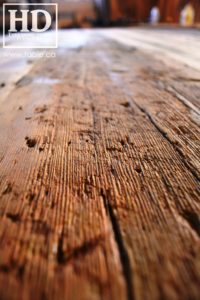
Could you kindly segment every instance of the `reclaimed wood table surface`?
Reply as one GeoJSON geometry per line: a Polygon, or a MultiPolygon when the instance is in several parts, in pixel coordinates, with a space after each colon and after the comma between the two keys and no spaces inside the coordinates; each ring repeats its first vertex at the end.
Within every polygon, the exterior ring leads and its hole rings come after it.
{"type": "Polygon", "coordinates": [[[0,300],[24,300],[28,299],[61,300],[133,299],[138,300],[176,299],[185,300],[200,299],[200,193],[199,189],[200,165],[200,34],[198,30],[131,28],[123,29],[59,31],[59,47],[55,50],[56,57],[42,58],[23,55],[23,49],[11,51],[0,48],[0,270],[0,300]]]}

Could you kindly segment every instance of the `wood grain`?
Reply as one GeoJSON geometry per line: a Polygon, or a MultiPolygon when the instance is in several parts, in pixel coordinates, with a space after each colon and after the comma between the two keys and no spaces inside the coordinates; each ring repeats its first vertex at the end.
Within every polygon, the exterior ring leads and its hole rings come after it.
{"type": "Polygon", "coordinates": [[[57,58],[35,61],[30,71],[16,82],[6,99],[0,103],[0,223],[0,299],[82,299],[199,299],[200,267],[200,251],[199,237],[200,233],[199,172],[199,137],[198,92],[200,88],[198,71],[188,67],[188,78],[195,78],[195,91],[190,100],[191,80],[176,80],[183,77],[186,66],[180,65],[179,69],[164,65],[149,52],[139,48],[135,49],[107,38],[95,30],[81,47],[67,48],[64,33],[61,48],[57,50],[57,58]],[[183,95],[191,105],[187,105],[168,88],[181,92],[184,85],[183,95]]]}

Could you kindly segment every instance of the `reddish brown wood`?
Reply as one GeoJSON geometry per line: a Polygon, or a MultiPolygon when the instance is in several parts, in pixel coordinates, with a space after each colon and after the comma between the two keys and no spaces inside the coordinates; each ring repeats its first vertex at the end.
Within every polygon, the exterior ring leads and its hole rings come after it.
{"type": "Polygon", "coordinates": [[[199,269],[200,255],[200,204],[199,179],[200,175],[199,160],[200,153],[199,98],[200,85],[198,63],[193,67],[193,62],[199,55],[196,38],[198,32],[191,30],[187,45],[181,44],[183,31],[173,31],[173,38],[180,43],[170,42],[172,31],[128,30],[59,32],[60,45],[56,58],[27,62],[24,58],[13,60],[11,66],[7,60],[0,62],[2,71],[7,66],[6,76],[0,76],[4,83],[0,92],[0,124],[0,300],[32,300],[39,299],[58,300],[116,299],[141,300],[178,300],[199,299],[200,273],[199,269]],[[14,60],[17,68],[24,63],[24,69],[15,77],[12,73],[14,60]],[[156,43],[157,53],[152,47],[156,43]],[[113,41],[115,34],[119,40],[113,41]],[[195,94],[191,83],[195,84],[195,94]],[[72,34],[76,43],[72,43],[72,34]],[[160,39],[160,34],[166,38],[160,39]]]}

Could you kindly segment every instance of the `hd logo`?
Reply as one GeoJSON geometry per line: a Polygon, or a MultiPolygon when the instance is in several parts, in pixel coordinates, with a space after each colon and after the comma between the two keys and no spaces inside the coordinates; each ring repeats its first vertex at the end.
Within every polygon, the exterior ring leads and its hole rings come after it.
{"type": "Polygon", "coordinates": [[[29,4],[25,3],[10,3],[8,4],[3,4],[3,47],[6,48],[57,48],[57,35],[58,11],[56,3],[41,3],[43,4],[33,3],[29,4]],[[49,35],[45,34],[49,29],[53,29],[49,35]]]}

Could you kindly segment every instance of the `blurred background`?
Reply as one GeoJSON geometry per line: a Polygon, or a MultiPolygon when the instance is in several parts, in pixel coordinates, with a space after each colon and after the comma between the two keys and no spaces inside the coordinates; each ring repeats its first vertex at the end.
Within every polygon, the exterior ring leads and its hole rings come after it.
{"type": "MultiPolygon", "coordinates": [[[[46,0],[27,0],[9,0],[0,0],[1,8],[2,11],[3,3],[23,3],[27,2],[27,6],[32,3],[58,3],[58,24],[59,28],[84,28],[97,27],[120,26],[130,26],[142,23],[150,24],[154,25],[159,24],[169,24],[185,26],[199,26],[200,22],[200,0],[123,0],[60,0],[56,1],[46,0]]],[[[0,23],[2,27],[2,19],[0,23]]],[[[2,12],[1,14],[1,20],[2,18],[2,12]]]]}

